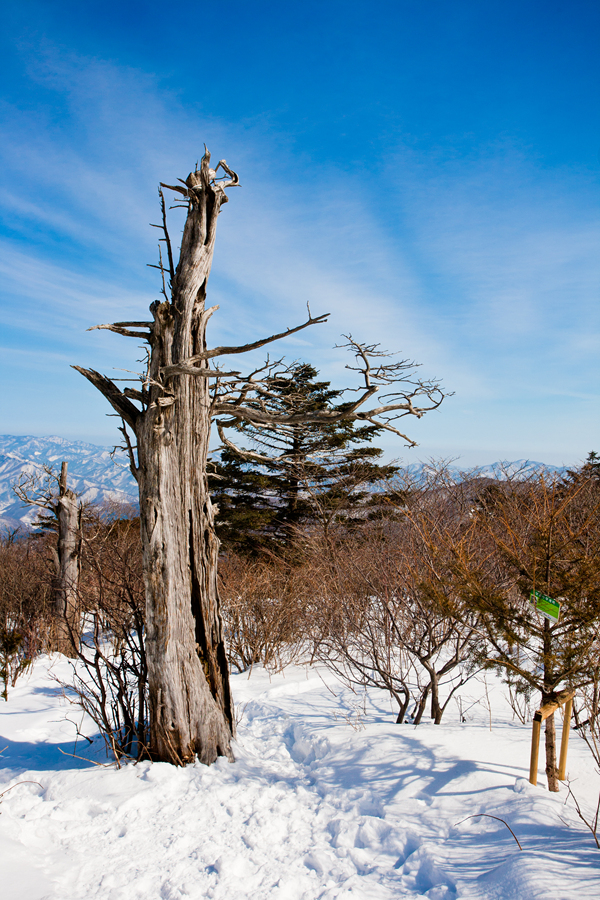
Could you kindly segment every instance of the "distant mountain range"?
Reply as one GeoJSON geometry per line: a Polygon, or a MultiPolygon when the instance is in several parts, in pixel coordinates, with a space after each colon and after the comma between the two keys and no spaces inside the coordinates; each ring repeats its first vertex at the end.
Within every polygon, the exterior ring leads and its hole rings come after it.
{"type": "MultiPolygon", "coordinates": [[[[57,436],[43,437],[2,435],[0,439],[0,527],[28,528],[36,517],[38,511],[34,508],[25,506],[15,496],[13,486],[23,476],[44,475],[44,466],[51,466],[58,474],[63,460],[68,462],[68,484],[87,502],[103,503],[108,501],[129,503],[138,501],[137,485],[130,472],[126,455],[121,450],[113,454],[112,448],[76,441],[70,441],[57,436]]],[[[565,469],[527,460],[518,460],[510,462],[496,462],[477,469],[479,477],[501,479],[520,472],[524,475],[540,468],[561,473],[565,469]]],[[[411,472],[427,469],[427,464],[417,463],[408,467],[411,472]]]]}
{"type": "Polygon", "coordinates": [[[126,455],[118,450],[113,456],[112,449],[78,441],[70,441],[57,436],[42,437],[2,435],[0,439],[0,527],[29,527],[38,514],[37,509],[23,505],[14,494],[13,486],[23,476],[44,476],[44,465],[52,467],[58,474],[63,461],[68,461],[68,484],[84,501],[100,503],[111,501],[130,503],[138,501],[137,485],[130,472],[126,455]]]}
{"type": "MultiPolygon", "coordinates": [[[[474,476],[481,478],[490,478],[496,480],[504,480],[518,476],[524,478],[542,470],[549,473],[565,474],[569,467],[564,466],[560,467],[532,460],[522,459],[514,461],[498,461],[484,466],[471,468],[458,466],[447,466],[450,472],[458,474],[462,472],[472,472],[474,476]]],[[[409,471],[419,472],[425,471],[429,468],[433,471],[433,467],[426,463],[417,463],[407,467],[409,471]]]]}

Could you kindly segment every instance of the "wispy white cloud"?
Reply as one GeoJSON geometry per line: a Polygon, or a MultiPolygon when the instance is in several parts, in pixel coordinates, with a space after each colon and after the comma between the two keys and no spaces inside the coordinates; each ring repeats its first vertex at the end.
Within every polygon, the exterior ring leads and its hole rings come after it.
{"type": "MultiPolygon", "coordinates": [[[[136,349],[114,335],[82,335],[89,324],[145,314],[158,289],[157,278],[144,264],[155,260],[156,183],[185,176],[206,143],[240,172],[243,188],[231,192],[231,203],[223,209],[209,299],[222,307],[210,324],[214,342],[247,340],[300,322],[309,300],[313,312],[331,311],[331,321],[283,342],[280,352],[310,360],[339,386],[346,378],[344,353],[332,349],[343,331],[423,361],[423,374],[441,376],[458,394],[432,424],[417,424],[429,445],[462,440],[465,447],[493,447],[499,429],[517,443],[523,417],[541,422],[546,412],[535,411],[536,396],[558,397],[560,390],[583,402],[593,378],[597,340],[598,227],[585,197],[586,175],[545,172],[512,147],[492,148],[488,156],[443,167],[402,151],[382,174],[308,168],[265,121],[230,123],[184,107],[150,75],[100,61],[60,55],[48,47],[43,65],[31,74],[55,90],[64,108],[61,119],[4,107],[5,138],[0,179],[7,189],[2,211],[10,235],[0,243],[0,273],[4,322],[21,333],[17,340],[63,341],[98,363],[103,353],[110,366],[136,356],[136,349]],[[509,396],[523,414],[516,415],[502,399],[509,396]]],[[[583,419],[576,440],[586,437],[583,419]]]]}

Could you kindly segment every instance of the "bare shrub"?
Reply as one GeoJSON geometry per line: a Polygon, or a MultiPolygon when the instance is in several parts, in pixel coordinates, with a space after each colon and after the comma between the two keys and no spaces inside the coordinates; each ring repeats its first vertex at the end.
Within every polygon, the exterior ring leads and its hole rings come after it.
{"type": "Polygon", "coordinates": [[[27,656],[24,650],[24,643],[23,636],[16,630],[7,631],[3,629],[0,633],[0,678],[3,684],[2,697],[6,702],[8,698],[8,687],[14,687],[19,676],[25,672],[31,666],[33,659],[27,656]]]}
{"type": "Polygon", "coordinates": [[[350,532],[339,529],[335,546],[329,533],[325,547],[320,535],[307,542],[313,559],[321,560],[312,588],[320,591],[320,631],[317,642],[317,656],[350,684],[380,688],[388,692],[398,706],[397,722],[402,723],[408,715],[415,724],[420,723],[429,702],[431,718],[439,725],[449,702],[459,688],[473,675],[477,668],[472,664],[473,648],[478,636],[479,616],[462,601],[454,575],[455,557],[471,551],[464,545],[469,533],[464,526],[467,511],[460,486],[451,482],[444,470],[429,480],[416,484],[406,479],[397,489],[402,503],[395,518],[378,523],[366,523],[350,532]]]}
{"type": "Polygon", "coordinates": [[[295,586],[296,580],[292,566],[282,558],[263,556],[251,561],[245,556],[229,553],[221,558],[219,569],[219,589],[221,608],[230,663],[240,671],[244,671],[259,663],[277,670],[298,659],[306,644],[301,607],[295,586]]]}
{"type": "MultiPolygon", "coordinates": [[[[600,661],[596,660],[590,668],[590,682],[580,687],[574,699],[573,710],[576,728],[585,741],[593,756],[596,765],[600,770],[600,661]]],[[[600,651],[600,641],[596,651],[600,651]]]]}
{"type": "MultiPolygon", "coordinates": [[[[594,648],[594,652],[591,656],[590,679],[589,683],[580,687],[574,699],[573,708],[575,727],[586,743],[593,757],[598,772],[600,772],[600,639],[594,648]]],[[[600,849],[600,842],[598,836],[598,828],[600,813],[600,794],[593,814],[585,814],[580,803],[573,790],[570,782],[568,782],[568,794],[567,799],[572,799],[579,817],[591,832],[594,838],[597,848],[600,849]]]]}
{"type": "Polygon", "coordinates": [[[44,536],[21,535],[17,532],[5,532],[0,539],[0,678],[3,684],[2,697],[7,700],[9,687],[14,687],[17,679],[28,668],[35,656],[48,647],[52,618],[53,593],[51,567],[51,550],[48,540],[44,536]]]}
{"type": "Polygon", "coordinates": [[[83,542],[80,590],[87,626],[82,635],[76,661],[73,665],[73,684],[79,704],[97,725],[109,750],[118,762],[124,757],[140,759],[148,755],[148,686],[147,665],[144,644],[145,620],[145,595],[143,582],[139,520],[131,512],[108,509],[88,517],[83,542]]]}

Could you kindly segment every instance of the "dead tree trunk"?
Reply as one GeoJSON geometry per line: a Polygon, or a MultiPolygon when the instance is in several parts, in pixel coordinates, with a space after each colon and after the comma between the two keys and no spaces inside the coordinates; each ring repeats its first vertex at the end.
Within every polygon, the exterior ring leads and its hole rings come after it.
{"type": "MultiPolygon", "coordinates": [[[[182,364],[206,351],[206,326],[212,310],[205,310],[206,285],[211,268],[219,206],[227,200],[224,187],[238,182],[234,174],[226,184],[216,181],[206,153],[200,169],[191,173],[180,191],[188,199],[189,205],[176,272],[164,217],[164,201],[161,195],[172,297],[152,304],[153,323],[126,323],[149,328],[150,355],[149,368],[143,392],[131,391],[118,392],[111,382],[94,372],[79,369],[101,390],[133,430],[137,440],[137,462],[131,455],[132,467],[139,485],[140,513],[147,606],[146,650],[148,663],[151,751],[156,759],[183,765],[197,758],[210,765],[220,754],[232,758],[230,742],[234,734],[234,717],[218,601],[216,572],[218,547],[206,477],[206,467],[211,420],[211,402],[208,377],[175,374],[166,381],[164,369],[182,364]],[[126,397],[142,400],[143,410],[138,410],[126,397]]],[[[122,333],[135,334],[127,328],[114,327],[122,333]]]]}
{"type": "Polygon", "coordinates": [[[360,418],[405,437],[391,422],[404,414],[418,416],[440,405],[443,397],[437,382],[425,382],[407,375],[415,366],[406,360],[383,365],[378,359],[387,355],[372,347],[348,341],[365,381],[357,399],[338,408],[273,416],[261,403],[278,363],[265,365],[246,377],[210,365],[211,360],[256,349],[328,318],[310,316],[304,324],[253,343],[207,350],[206,327],[214,308],[205,309],[206,288],[212,262],[218,213],[227,196],[224,189],[238,184],[237,175],[222,161],[212,170],[207,150],[199,167],[177,186],[161,185],[181,194],[188,211],[176,269],[167,227],[164,197],[160,190],[166,262],[159,256],[164,300],[151,304],[152,321],[95,326],[149,342],[148,371],[141,377],[141,390],[120,387],[97,372],[75,366],[106,397],[121,418],[132,470],[138,482],[147,610],[146,650],[148,665],[151,748],[154,758],[182,765],[197,758],[210,765],[220,754],[230,758],[234,721],[217,588],[217,544],[206,474],[211,421],[216,415],[220,435],[240,420],[288,426],[360,418]],[[398,382],[400,386],[387,403],[359,413],[359,408],[383,387],[398,382]],[[413,401],[424,394],[430,405],[421,408],[413,401]],[[135,433],[136,447],[130,441],[127,426],[135,433]]]}
{"type": "Polygon", "coordinates": [[[59,492],[54,508],[58,531],[57,556],[57,568],[55,584],[55,605],[53,649],[71,657],[75,656],[80,633],[80,615],[78,595],[80,568],[81,530],[81,507],[74,492],[67,487],[67,471],[68,465],[65,460],[62,465],[59,483],[59,492]]]}
{"type": "Polygon", "coordinates": [[[172,376],[167,395],[160,385],[162,368],[183,362],[206,351],[206,326],[210,313],[205,311],[206,286],[212,262],[218,212],[225,193],[212,187],[206,158],[200,172],[191,173],[186,182],[193,198],[183,236],[179,263],[172,281],[172,301],[155,304],[151,342],[150,403],[137,422],[138,476],[141,504],[140,510],[147,600],[147,642],[152,752],[160,759],[183,765],[197,756],[202,762],[210,764],[220,755],[231,756],[230,742],[235,730],[218,599],[216,578],[218,547],[206,477],[206,467],[211,420],[208,377],[172,376]]]}

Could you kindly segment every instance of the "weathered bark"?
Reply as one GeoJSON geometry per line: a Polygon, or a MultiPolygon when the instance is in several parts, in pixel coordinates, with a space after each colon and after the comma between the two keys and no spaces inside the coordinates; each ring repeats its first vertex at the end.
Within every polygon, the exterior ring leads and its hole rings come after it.
{"type": "MultiPolygon", "coordinates": [[[[192,172],[180,190],[190,202],[177,268],[174,272],[167,232],[172,299],[152,304],[153,323],[147,323],[151,353],[144,392],[121,392],[104,377],[87,370],[79,370],[102,391],[137,436],[137,463],[131,453],[132,468],[139,484],[141,530],[147,607],[146,650],[148,665],[151,752],[156,759],[182,765],[196,758],[209,765],[221,754],[232,759],[231,740],[234,734],[234,718],[219,606],[216,571],[218,547],[206,477],[206,466],[211,420],[211,402],[208,378],[177,373],[165,378],[164,367],[176,367],[206,351],[206,325],[211,311],[205,311],[206,287],[212,261],[218,212],[226,197],[223,184],[216,182],[207,152],[199,170],[192,172]],[[123,395],[127,393],[144,404],[140,411],[123,395]]],[[[207,369],[207,360],[200,360],[199,369],[207,369]]]]}
{"type": "Polygon", "coordinates": [[[234,730],[233,712],[219,607],[216,575],[218,548],[205,472],[208,443],[206,382],[179,376],[175,389],[177,400],[171,406],[148,409],[137,430],[139,466],[140,511],[147,604],[147,626],[146,649],[148,661],[152,752],[157,758],[179,764],[191,761],[196,753],[202,762],[210,764],[220,755],[231,756],[230,743],[234,730]]]}
{"type": "Polygon", "coordinates": [[[54,509],[58,525],[57,568],[55,583],[55,601],[54,632],[52,644],[54,650],[71,657],[75,656],[80,633],[80,614],[78,596],[80,569],[81,531],[81,507],[74,492],[67,488],[67,462],[63,462],[59,484],[59,493],[54,509]]]}

